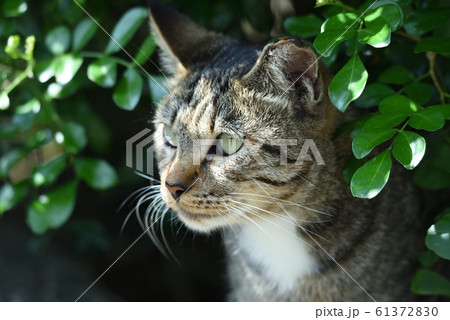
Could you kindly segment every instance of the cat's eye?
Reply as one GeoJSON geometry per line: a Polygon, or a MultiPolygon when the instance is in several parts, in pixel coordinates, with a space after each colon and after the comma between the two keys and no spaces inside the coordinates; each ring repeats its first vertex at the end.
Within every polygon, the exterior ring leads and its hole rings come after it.
{"type": "Polygon", "coordinates": [[[222,153],[227,156],[236,153],[242,146],[244,142],[242,138],[238,136],[229,135],[224,133],[225,134],[221,134],[218,138],[218,146],[222,153]]]}
{"type": "Polygon", "coordinates": [[[166,143],[172,147],[176,148],[178,145],[178,138],[176,134],[174,133],[173,129],[169,126],[165,125],[163,129],[163,136],[166,143]]]}

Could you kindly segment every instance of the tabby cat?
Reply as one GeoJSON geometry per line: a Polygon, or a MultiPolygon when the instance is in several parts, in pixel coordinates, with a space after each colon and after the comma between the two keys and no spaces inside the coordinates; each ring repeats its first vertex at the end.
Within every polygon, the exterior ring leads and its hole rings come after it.
{"type": "Polygon", "coordinates": [[[151,6],[151,25],[161,51],[163,67],[169,76],[167,96],[159,104],[155,118],[155,145],[161,180],[160,192],[165,202],[188,228],[205,233],[222,230],[228,257],[228,272],[231,290],[229,300],[236,301],[399,301],[415,299],[409,289],[420,245],[419,228],[419,206],[412,187],[394,169],[387,187],[373,200],[353,198],[342,176],[342,168],[351,155],[351,138],[347,135],[335,136],[337,129],[353,116],[340,113],[330,102],[327,92],[331,77],[318,61],[318,57],[310,47],[300,40],[290,37],[262,46],[242,44],[222,35],[205,30],[186,17],[164,6],[155,4],[151,6]]]}

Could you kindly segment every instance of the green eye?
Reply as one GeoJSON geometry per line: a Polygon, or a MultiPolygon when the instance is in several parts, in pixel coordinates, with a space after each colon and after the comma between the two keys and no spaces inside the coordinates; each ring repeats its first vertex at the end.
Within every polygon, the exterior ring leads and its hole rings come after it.
{"type": "Polygon", "coordinates": [[[171,146],[176,148],[178,145],[178,138],[170,126],[165,125],[163,131],[163,136],[166,143],[167,144],[171,146]]]}
{"type": "Polygon", "coordinates": [[[218,145],[221,150],[223,154],[227,156],[236,153],[242,146],[244,141],[241,137],[229,135],[230,134],[221,134],[218,138],[218,145]]]}

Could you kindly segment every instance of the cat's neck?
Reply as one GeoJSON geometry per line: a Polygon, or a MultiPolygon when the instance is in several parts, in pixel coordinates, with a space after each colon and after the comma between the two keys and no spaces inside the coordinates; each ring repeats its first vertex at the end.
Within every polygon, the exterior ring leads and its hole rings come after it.
{"type": "Polygon", "coordinates": [[[237,237],[237,245],[239,253],[246,257],[247,262],[250,268],[255,268],[267,278],[271,280],[276,288],[282,292],[287,292],[294,288],[297,279],[313,273],[315,269],[316,262],[311,252],[312,248],[303,240],[297,231],[297,225],[292,221],[287,218],[271,217],[257,220],[256,223],[244,224],[238,232],[228,234],[232,237],[237,237]]]}

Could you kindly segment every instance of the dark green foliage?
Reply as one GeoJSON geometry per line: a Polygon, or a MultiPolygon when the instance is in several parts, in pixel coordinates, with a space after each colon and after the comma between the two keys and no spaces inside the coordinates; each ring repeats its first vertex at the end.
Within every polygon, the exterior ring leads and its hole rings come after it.
{"type": "MultiPolygon", "coordinates": [[[[107,122],[90,103],[92,90],[106,96],[124,112],[134,110],[143,96],[156,103],[164,93],[163,78],[153,70],[151,76],[140,66],[148,61],[156,47],[153,37],[148,34],[147,8],[133,7],[121,16],[111,17],[102,10],[91,19],[71,0],[45,1],[46,9],[55,11],[55,17],[47,17],[38,29],[28,23],[32,2],[24,0],[4,0],[0,6],[0,82],[1,86],[0,99],[0,216],[23,202],[27,209],[26,221],[32,231],[38,234],[60,227],[70,218],[76,205],[78,188],[86,185],[98,192],[118,184],[117,168],[106,161],[111,135],[107,122]],[[46,146],[56,146],[57,152],[42,162],[33,160],[33,153],[41,153],[46,146]],[[14,168],[25,162],[32,163],[27,174],[14,168]],[[108,38],[97,22],[114,37],[115,41],[108,38]],[[132,42],[139,33],[139,42],[132,42]]],[[[382,190],[389,178],[393,161],[400,163],[404,170],[412,170],[412,179],[420,187],[431,190],[450,188],[450,141],[448,123],[450,116],[450,62],[449,6],[443,8],[442,1],[368,1],[355,9],[343,1],[316,0],[316,7],[303,15],[289,17],[283,22],[287,33],[309,40],[335,76],[329,88],[329,95],[333,104],[343,113],[353,101],[356,107],[366,109],[366,115],[343,126],[337,135],[348,132],[353,140],[354,157],[346,164],[343,175],[355,197],[373,198],[382,190]]],[[[190,4],[175,1],[174,5],[187,10],[189,15],[206,27],[213,27],[233,36],[239,35],[240,10],[258,12],[249,21],[257,23],[265,33],[269,33],[272,20],[260,18],[261,3],[231,1],[209,6],[190,4]]],[[[433,267],[439,260],[450,258],[448,210],[436,217],[435,222],[429,229],[425,241],[429,251],[422,253],[420,259],[425,268],[433,267]]],[[[412,285],[413,292],[423,294],[450,294],[450,281],[443,276],[428,269],[422,269],[417,274],[412,285]]],[[[441,211],[448,205],[440,203],[435,210],[441,211]]],[[[82,6],[88,2],[79,0],[82,6]]]]}
{"type": "MultiPolygon", "coordinates": [[[[369,108],[372,113],[344,125],[338,135],[348,131],[353,139],[353,156],[343,170],[344,179],[350,184],[351,193],[356,197],[369,198],[376,197],[386,184],[391,173],[392,157],[406,169],[413,171],[413,181],[422,188],[439,190],[450,187],[450,173],[448,164],[450,157],[450,139],[447,122],[450,112],[448,85],[450,42],[449,25],[450,7],[442,7],[442,1],[367,1],[358,8],[353,8],[341,1],[316,0],[316,7],[334,6],[332,10],[314,12],[314,21],[324,20],[320,33],[312,41],[321,58],[333,56],[334,63],[325,62],[336,73],[329,88],[330,101],[343,113],[353,100],[358,108],[369,108]]],[[[450,259],[450,232],[447,213],[439,216],[436,222],[428,231],[425,244],[431,250],[422,254],[420,260],[425,267],[429,267],[440,259],[450,259]]],[[[437,273],[425,269],[418,272],[411,289],[418,294],[450,294],[450,281],[437,273]]],[[[285,25],[288,32],[295,35],[302,35],[302,24],[313,19],[309,15],[289,18],[285,25]]],[[[306,32],[305,36],[314,36],[314,32],[306,32]]]]}

